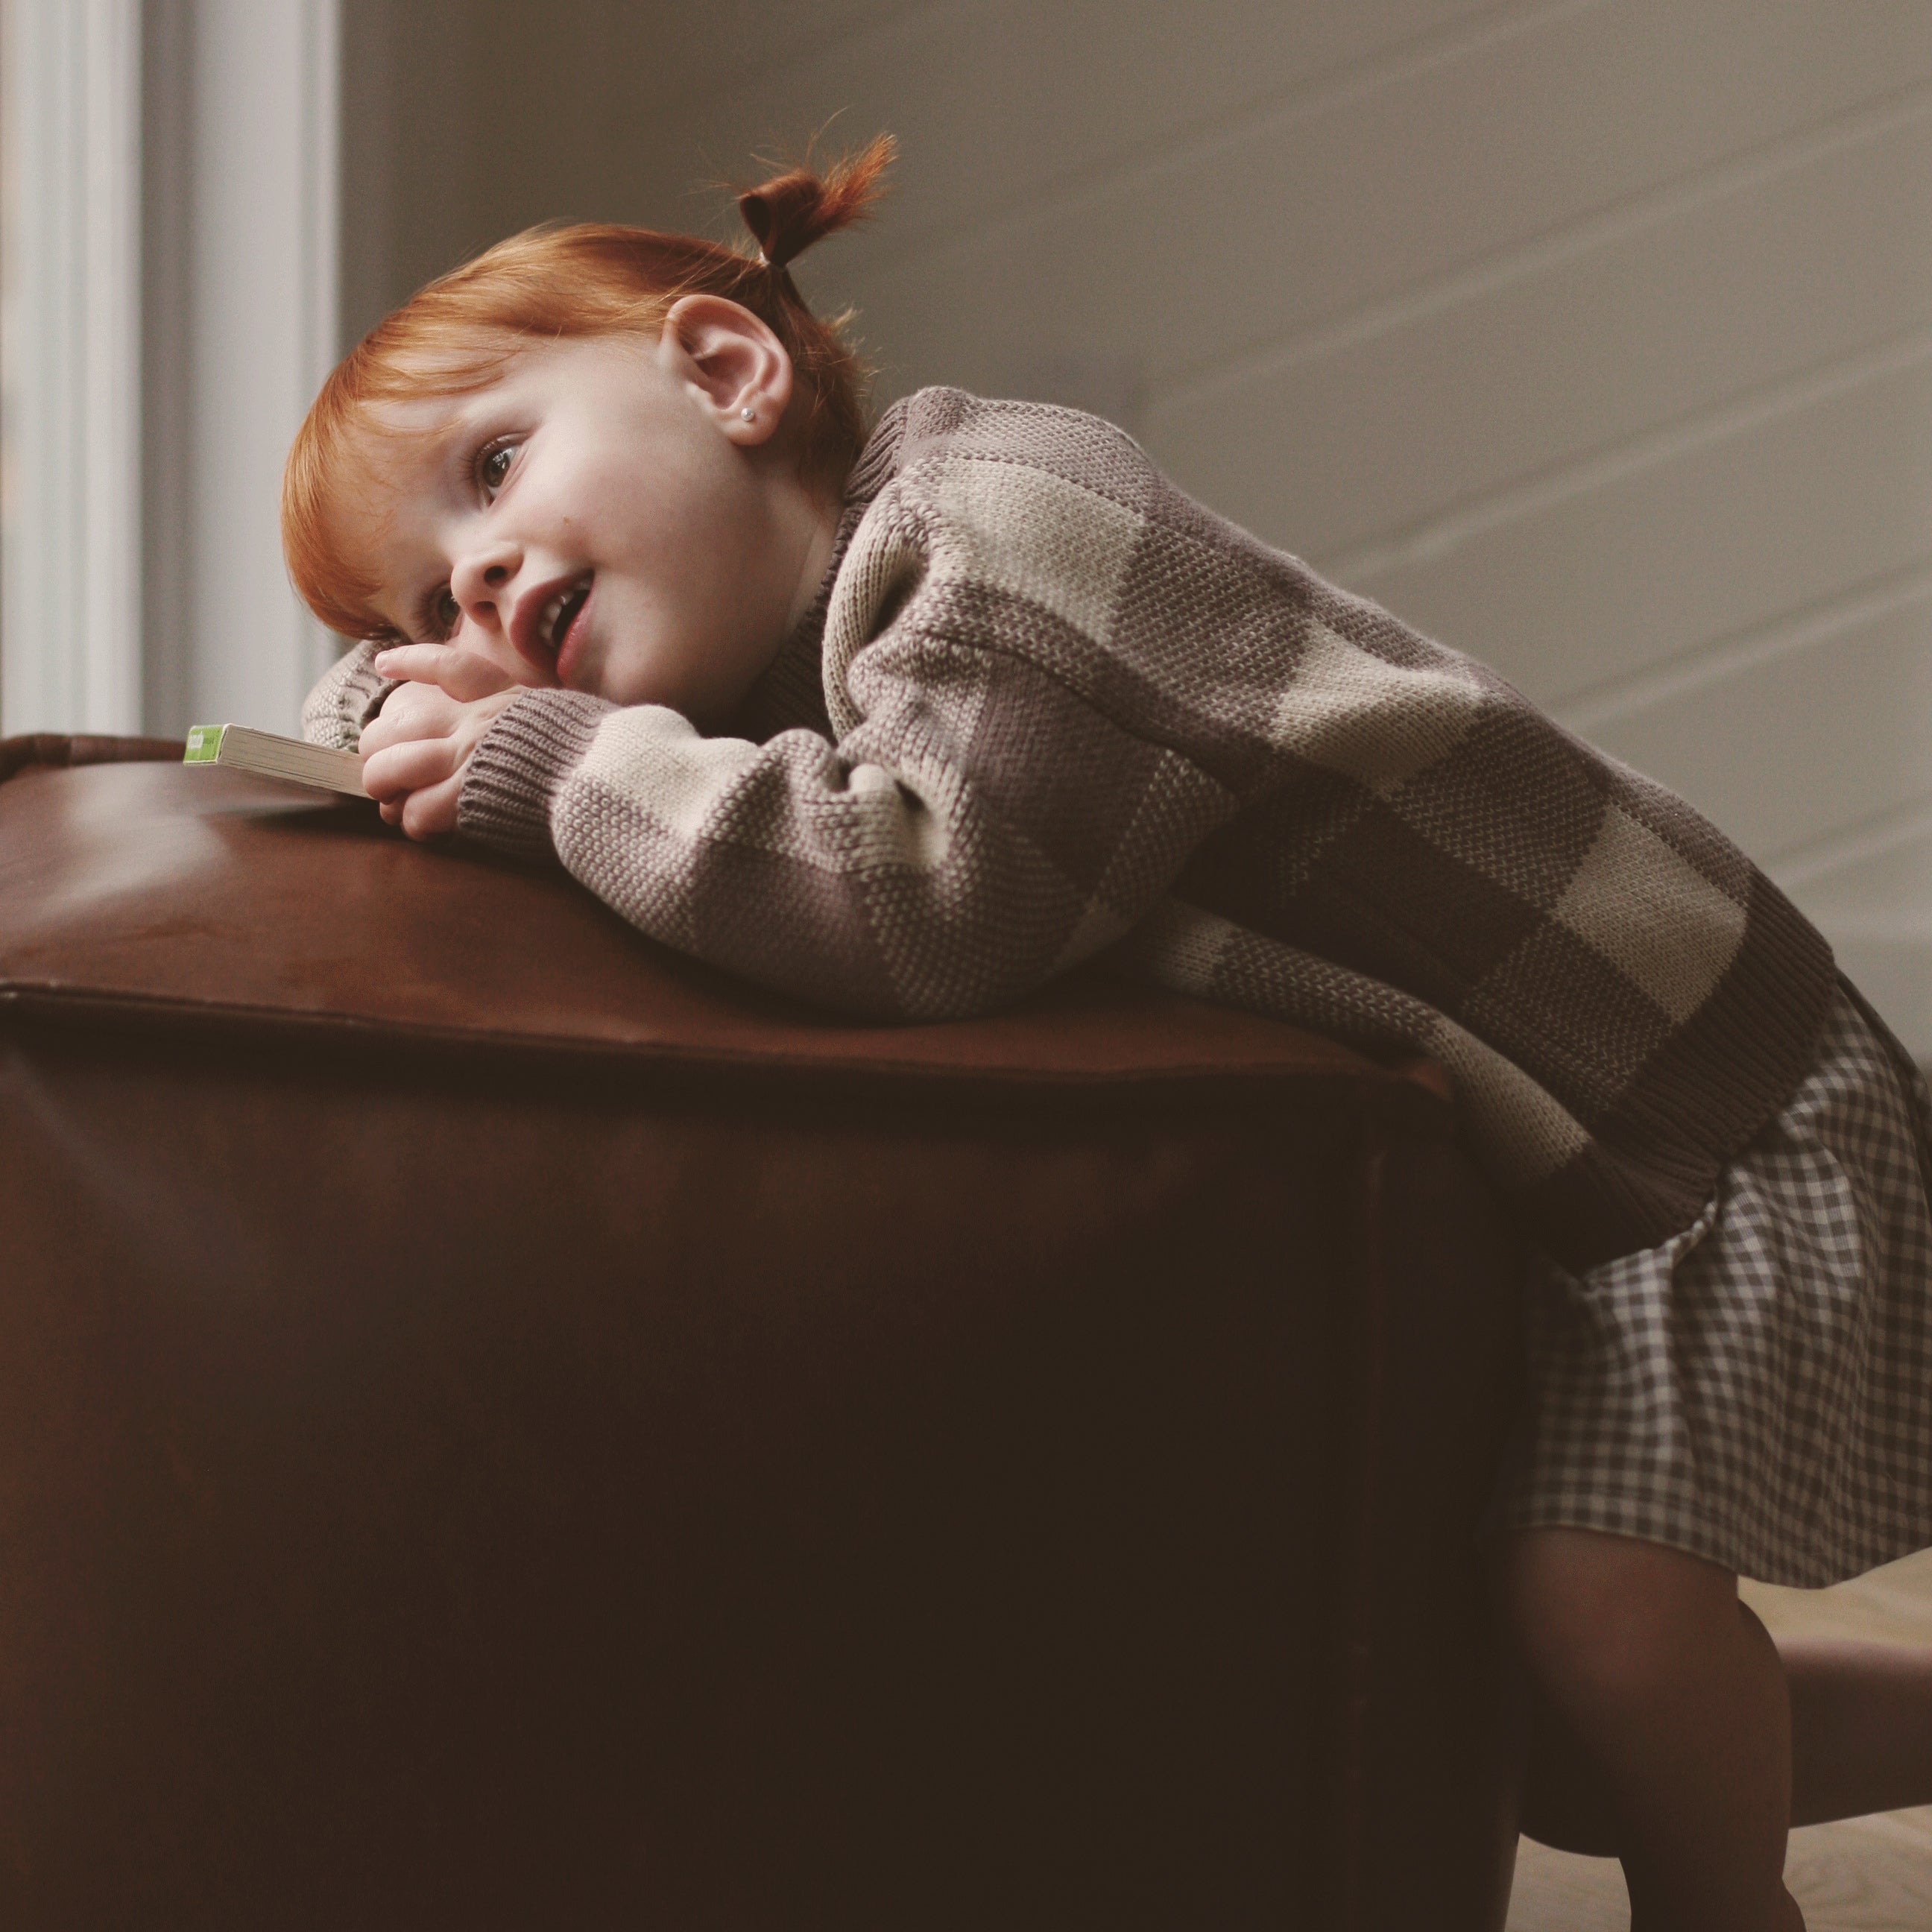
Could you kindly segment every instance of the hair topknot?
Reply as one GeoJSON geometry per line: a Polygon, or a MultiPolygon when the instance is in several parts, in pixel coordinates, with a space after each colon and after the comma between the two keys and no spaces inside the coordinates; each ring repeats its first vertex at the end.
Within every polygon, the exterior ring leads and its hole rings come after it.
{"type": "Polygon", "coordinates": [[[344,529],[344,512],[364,494],[358,451],[365,437],[384,435],[384,406],[484,387],[525,347],[563,339],[622,333],[656,334],[679,299],[695,293],[719,296],[747,308],[772,329],[792,360],[800,474],[814,488],[836,498],[869,430],[864,397],[867,374],[844,334],[850,314],[820,319],[803,300],[785,266],[815,241],[867,217],[880,196],[897,144],[886,134],[818,174],[807,161],[739,196],[742,219],[761,245],[759,257],[714,240],[609,224],[544,225],[510,237],[423,288],[374,328],[328,377],[295,439],[284,472],[280,519],[285,557],[296,590],[326,626],[351,637],[382,634],[386,626],[374,604],[380,590],[344,529]]]}
{"type": "Polygon", "coordinates": [[[884,189],[884,175],[897,157],[896,142],[890,134],[881,134],[858,154],[845,158],[819,176],[806,166],[796,167],[739,196],[740,215],[758,243],[765,263],[778,270],[825,236],[868,218],[884,189]]]}

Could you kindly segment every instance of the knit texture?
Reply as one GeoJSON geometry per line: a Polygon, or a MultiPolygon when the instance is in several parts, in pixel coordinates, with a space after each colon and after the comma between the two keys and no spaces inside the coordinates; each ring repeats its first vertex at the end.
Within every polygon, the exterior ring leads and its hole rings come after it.
{"type": "Polygon", "coordinates": [[[305,699],[302,713],[302,734],[307,741],[338,749],[358,750],[362,728],[375,716],[395,684],[374,670],[373,659],[384,646],[380,642],[364,640],[346,652],[321,678],[305,699]]]}
{"type": "Polygon", "coordinates": [[[1747,858],[1682,801],[1565,733],[1492,671],[1333,585],[1186,498],[1121,431],[1079,412],[931,388],[888,411],[858,464],[822,598],[746,705],[747,736],[701,737],[678,713],[539,690],[518,697],[480,747],[460,804],[464,832],[512,851],[548,843],[578,879],[652,937],[762,983],[878,1020],[962,1016],[1000,1006],[1098,952],[1146,980],[1313,1028],[1372,1050],[1432,1054],[1450,1067],[1472,1144],[1537,1240],[1573,1268],[1658,1243],[1698,1214],[1726,1159],[1785,1102],[1808,1066],[1834,985],[1826,944],[1747,858]]]}

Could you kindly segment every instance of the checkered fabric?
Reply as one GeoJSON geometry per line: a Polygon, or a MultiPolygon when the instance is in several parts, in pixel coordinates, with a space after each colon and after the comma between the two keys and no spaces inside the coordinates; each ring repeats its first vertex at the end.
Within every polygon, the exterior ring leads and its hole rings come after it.
{"type": "MultiPolygon", "coordinates": [[[[1784,1102],[1808,1064],[1833,983],[1829,949],[1766,878],[1683,802],[1568,735],[1482,664],[1436,644],[1194,503],[1120,430],[1079,412],[928,389],[890,410],[856,467],[822,602],[752,698],[742,735],[703,737],[676,712],[550,690],[519,697],[477,748],[459,801],[464,832],[511,852],[549,855],[652,937],[767,985],[877,1018],[955,1017],[1000,1006],[1103,949],[1145,977],[1384,1049],[1433,1054],[1450,1066],[1475,1149],[1540,1240],[1575,1266],[1655,1243],[1693,1219],[1726,1159],[1784,1102]]],[[[372,696],[367,664],[346,669],[320,707],[345,732],[372,696]]]]}
{"type": "Polygon", "coordinates": [[[1532,1400],[1491,1519],[1498,1527],[1579,1526],[1662,1542],[1774,1584],[1822,1587],[1932,1544],[1932,1229],[1921,1161],[1932,1117],[1925,1080],[1848,986],[1831,1010],[1816,1064],[1784,1108],[1726,1167],[1712,1200],[1691,1225],[1662,1244],[1575,1274],[1544,1256],[1532,1261],[1526,1297],[1532,1400]]]}

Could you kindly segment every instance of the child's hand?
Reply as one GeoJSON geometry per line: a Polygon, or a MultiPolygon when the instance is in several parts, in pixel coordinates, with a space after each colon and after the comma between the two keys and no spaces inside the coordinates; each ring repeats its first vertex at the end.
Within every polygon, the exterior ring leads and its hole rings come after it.
{"type": "Polygon", "coordinates": [[[502,667],[478,652],[436,645],[402,645],[386,650],[374,659],[374,668],[385,677],[404,680],[362,734],[365,788],[379,801],[383,820],[418,839],[454,832],[461,780],[471,755],[495,718],[527,687],[502,667]]]}

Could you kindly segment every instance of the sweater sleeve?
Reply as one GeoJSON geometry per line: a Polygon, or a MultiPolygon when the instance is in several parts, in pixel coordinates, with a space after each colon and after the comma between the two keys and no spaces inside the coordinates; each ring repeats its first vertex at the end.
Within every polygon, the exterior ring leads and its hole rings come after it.
{"type": "Polygon", "coordinates": [[[307,742],[339,749],[358,750],[362,728],[376,715],[395,683],[384,679],[374,669],[374,659],[382,646],[365,640],[343,655],[316,682],[305,700],[302,711],[302,735],[307,742]]]}
{"type": "Polygon", "coordinates": [[[577,879],[651,937],[769,986],[872,1018],[961,1016],[1007,1002],[1124,934],[1166,890],[1200,842],[1238,808],[1233,794],[1179,752],[1120,721],[1055,659],[1061,621],[1048,608],[975,597],[970,560],[924,517],[884,501],[874,506],[842,568],[827,631],[828,691],[838,682],[837,742],[808,730],[784,730],[763,744],[701,736],[676,712],[657,706],[619,708],[571,692],[535,691],[518,698],[477,748],[460,802],[460,829],[502,850],[527,855],[551,848],[577,879]]]}

